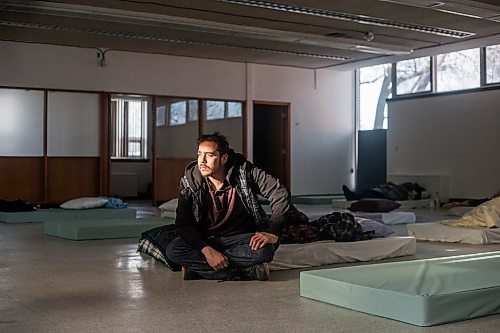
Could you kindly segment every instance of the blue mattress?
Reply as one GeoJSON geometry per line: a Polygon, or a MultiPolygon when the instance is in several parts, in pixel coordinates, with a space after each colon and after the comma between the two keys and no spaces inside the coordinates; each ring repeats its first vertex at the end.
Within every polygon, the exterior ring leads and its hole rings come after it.
{"type": "Polygon", "coordinates": [[[80,220],[52,221],[44,222],[44,233],[47,235],[74,240],[91,240],[121,238],[139,238],[142,232],[160,226],[175,223],[173,219],[155,217],[153,218],[110,219],[92,220],[80,220]]]}
{"type": "Polygon", "coordinates": [[[108,208],[83,209],[79,210],[55,208],[50,209],[40,209],[35,211],[23,212],[0,212],[0,222],[9,223],[16,223],[39,222],[68,220],[91,219],[108,219],[131,218],[136,218],[136,210],[131,208],[124,208],[120,209],[108,208]]]}
{"type": "Polygon", "coordinates": [[[428,326],[500,313],[500,251],[480,254],[465,255],[442,258],[329,269],[301,272],[300,281],[300,295],[309,298],[355,310],[420,326],[428,326]]]}

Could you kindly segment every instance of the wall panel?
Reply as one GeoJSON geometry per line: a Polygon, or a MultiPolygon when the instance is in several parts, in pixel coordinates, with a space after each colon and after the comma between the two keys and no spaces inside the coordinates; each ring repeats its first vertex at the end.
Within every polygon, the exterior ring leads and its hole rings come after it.
{"type": "Polygon", "coordinates": [[[194,158],[160,158],[156,160],[155,177],[155,197],[157,203],[161,203],[177,197],[179,196],[179,186],[180,178],[184,175],[184,171],[187,164],[194,160],[194,158]]]}
{"type": "Polygon", "coordinates": [[[0,199],[7,200],[14,200],[19,199],[33,203],[38,203],[43,201],[44,172],[44,159],[36,157],[0,157],[0,199]]]}
{"type": "Polygon", "coordinates": [[[62,202],[79,197],[92,197],[99,196],[100,192],[100,162],[99,158],[87,157],[48,157],[48,202],[53,203],[62,202]]]}

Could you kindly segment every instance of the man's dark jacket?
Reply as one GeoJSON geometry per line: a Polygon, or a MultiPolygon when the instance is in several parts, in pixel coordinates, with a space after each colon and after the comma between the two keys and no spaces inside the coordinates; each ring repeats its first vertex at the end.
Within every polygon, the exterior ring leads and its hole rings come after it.
{"type": "MultiPolygon", "coordinates": [[[[291,208],[289,192],[278,180],[252,164],[243,155],[230,150],[228,161],[226,165],[228,171],[226,178],[228,184],[235,188],[249,214],[255,221],[257,230],[269,232],[279,236],[282,232],[284,217],[291,208]],[[258,194],[269,200],[272,211],[271,219],[267,216],[259,202],[258,194]]],[[[185,176],[181,178],[180,191],[175,221],[178,235],[190,244],[195,249],[201,251],[207,244],[206,240],[201,231],[202,219],[207,218],[207,194],[209,190],[208,185],[198,168],[197,161],[193,161],[186,167],[185,176]]]]}

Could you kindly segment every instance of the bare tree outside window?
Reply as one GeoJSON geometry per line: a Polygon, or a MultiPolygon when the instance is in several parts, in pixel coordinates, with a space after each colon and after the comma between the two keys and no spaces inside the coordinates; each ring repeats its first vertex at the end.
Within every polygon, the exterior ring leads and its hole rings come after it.
{"type": "Polygon", "coordinates": [[[396,62],[396,89],[397,95],[408,94],[430,91],[431,89],[431,57],[422,57],[396,62]]]}
{"type": "Polygon", "coordinates": [[[186,101],[182,100],[184,101],[180,101],[170,104],[170,109],[169,124],[170,126],[181,125],[186,124],[186,101]]]}
{"type": "Polygon", "coordinates": [[[207,101],[206,104],[206,120],[224,119],[225,115],[225,102],[223,101],[207,101]]]}
{"type": "Polygon", "coordinates": [[[437,77],[437,92],[442,92],[465,89],[475,88],[480,86],[480,49],[478,48],[465,50],[437,55],[436,59],[437,77]]]}
{"type": "Polygon", "coordinates": [[[486,46],[486,83],[495,83],[500,82],[500,45],[495,45],[491,46],[486,46]]]}
{"type": "Polygon", "coordinates": [[[385,64],[362,68],[359,71],[359,130],[369,130],[387,128],[387,110],[386,99],[391,97],[391,64],[385,64]]]}

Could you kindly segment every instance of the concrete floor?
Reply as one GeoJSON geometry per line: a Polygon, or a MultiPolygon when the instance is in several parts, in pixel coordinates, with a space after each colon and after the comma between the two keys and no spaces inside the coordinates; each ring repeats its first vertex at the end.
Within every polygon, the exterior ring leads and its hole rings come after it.
{"type": "MultiPolygon", "coordinates": [[[[299,297],[299,270],[272,272],[270,282],[251,281],[247,282],[182,281],[180,275],[136,253],[137,239],[125,239],[90,241],[72,241],[43,235],[43,225],[39,223],[13,224],[0,223],[0,332],[263,332],[455,332],[497,332],[500,325],[500,315],[492,316],[432,327],[423,328],[342,308],[299,297]]],[[[500,250],[500,245],[477,246],[433,243],[417,243],[417,255],[389,261],[407,260],[500,250]]],[[[327,206],[298,206],[309,214],[322,214],[332,210],[327,206]]],[[[429,219],[441,212],[423,210],[419,215],[429,219]]],[[[405,226],[396,226],[397,234],[405,234],[405,226]]]]}

